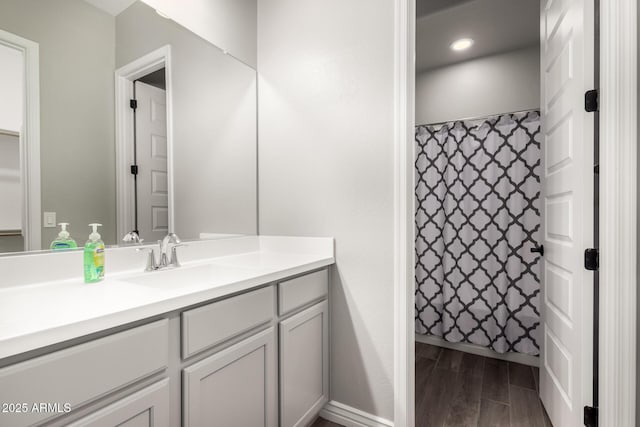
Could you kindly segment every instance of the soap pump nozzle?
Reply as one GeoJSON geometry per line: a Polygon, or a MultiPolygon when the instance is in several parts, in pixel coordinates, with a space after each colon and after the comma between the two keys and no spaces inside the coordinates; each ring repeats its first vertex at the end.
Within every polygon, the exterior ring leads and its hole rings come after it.
{"type": "Polygon", "coordinates": [[[67,230],[67,225],[68,227],[69,223],[61,223],[57,224],[61,227],[61,231],[59,232],[58,237],[65,240],[69,238],[70,234],[67,230]]]}
{"type": "Polygon", "coordinates": [[[102,225],[103,224],[93,223],[88,225],[93,228],[93,230],[91,234],[89,236],[89,240],[94,241],[100,240],[101,236],[98,232],[98,227],[101,227],[102,225]]]}

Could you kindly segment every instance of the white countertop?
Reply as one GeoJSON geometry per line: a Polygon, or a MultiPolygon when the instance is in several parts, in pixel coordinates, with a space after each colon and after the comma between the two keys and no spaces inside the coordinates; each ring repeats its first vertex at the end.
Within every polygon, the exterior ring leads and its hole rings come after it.
{"type": "MultiPolygon", "coordinates": [[[[107,274],[104,281],[86,285],[80,277],[0,288],[0,359],[183,308],[191,305],[243,291],[301,273],[334,264],[333,239],[260,237],[244,237],[249,243],[245,252],[237,248],[238,242],[231,238],[227,243],[235,246],[228,256],[224,254],[225,241],[212,242],[216,250],[207,245],[208,253],[217,252],[216,256],[205,258],[193,256],[178,269],[149,272],[139,272],[145,267],[142,263],[133,269],[107,274]]],[[[108,269],[110,254],[107,250],[106,265],[108,269]]],[[[0,259],[0,273],[3,263],[8,259],[0,259]]],[[[28,265],[29,261],[21,260],[22,265],[28,265]]],[[[191,252],[199,251],[201,243],[191,252]]],[[[32,260],[42,263],[42,257],[32,260]]],[[[139,257],[134,260],[139,263],[139,257]]]]}

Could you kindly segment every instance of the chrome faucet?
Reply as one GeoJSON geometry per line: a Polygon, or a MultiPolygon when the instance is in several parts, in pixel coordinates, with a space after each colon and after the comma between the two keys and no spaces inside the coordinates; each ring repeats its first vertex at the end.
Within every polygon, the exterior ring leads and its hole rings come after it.
{"type": "Polygon", "coordinates": [[[185,245],[181,243],[180,238],[174,233],[170,233],[158,242],[160,254],[160,263],[157,262],[155,252],[153,248],[140,248],[136,251],[141,251],[146,250],[148,253],[147,264],[145,270],[148,272],[170,267],[174,268],[180,266],[177,255],[177,248],[185,245]],[[171,249],[171,253],[169,257],[169,249],[171,249]]]}
{"type": "Polygon", "coordinates": [[[180,265],[177,259],[176,247],[182,246],[180,238],[174,233],[169,233],[164,237],[162,241],[159,241],[160,253],[160,259],[159,268],[162,268],[170,266],[173,267],[179,267],[180,265]],[[169,263],[169,258],[168,251],[171,246],[171,260],[169,263]]]}

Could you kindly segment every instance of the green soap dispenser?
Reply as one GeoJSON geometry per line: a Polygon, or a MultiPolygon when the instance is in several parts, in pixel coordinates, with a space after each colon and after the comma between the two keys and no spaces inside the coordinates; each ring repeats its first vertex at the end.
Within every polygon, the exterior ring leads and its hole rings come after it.
{"type": "Polygon", "coordinates": [[[105,245],[96,229],[103,224],[89,224],[89,226],[93,228],[93,232],[90,234],[89,238],[84,247],[84,275],[85,283],[95,283],[101,281],[104,277],[104,271],[105,245]]]}
{"type": "Polygon", "coordinates": [[[59,223],[58,225],[62,228],[58,235],[56,239],[53,240],[50,246],[50,250],[64,250],[77,248],[77,244],[75,240],[70,237],[70,233],[66,230],[69,223],[59,223]]]}

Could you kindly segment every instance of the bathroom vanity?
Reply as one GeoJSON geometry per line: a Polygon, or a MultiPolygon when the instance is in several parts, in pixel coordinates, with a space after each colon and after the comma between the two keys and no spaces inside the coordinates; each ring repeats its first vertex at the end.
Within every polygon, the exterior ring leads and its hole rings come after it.
{"type": "Polygon", "coordinates": [[[75,277],[65,277],[66,267],[80,261],[80,252],[9,257],[0,260],[0,273],[7,278],[0,291],[0,426],[52,425],[95,426],[304,426],[312,422],[328,399],[328,322],[329,266],[334,262],[333,239],[254,236],[213,241],[197,241],[184,248],[181,268],[143,273],[145,253],[131,248],[107,249],[107,279],[102,283],[86,285],[75,277]],[[27,264],[36,265],[48,264],[53,281],[42,282],[40,269],[23,269],[27,264]],[[22,274],[10,273],[22,267],[22,274]]]}

